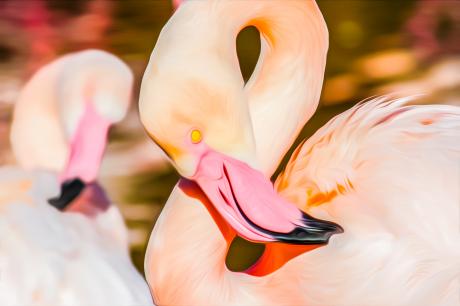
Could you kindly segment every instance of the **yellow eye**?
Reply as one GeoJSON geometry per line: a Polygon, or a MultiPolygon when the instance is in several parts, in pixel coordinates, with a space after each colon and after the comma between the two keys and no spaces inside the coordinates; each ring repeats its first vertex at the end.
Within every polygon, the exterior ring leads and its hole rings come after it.
{"type": "Polygon", "coordinates": [[[194,144],[201,142],[202,138],[202,135],[200,131],[195,129],[191,131],[191,139],[192,143],[196,143],[194,144]]]}

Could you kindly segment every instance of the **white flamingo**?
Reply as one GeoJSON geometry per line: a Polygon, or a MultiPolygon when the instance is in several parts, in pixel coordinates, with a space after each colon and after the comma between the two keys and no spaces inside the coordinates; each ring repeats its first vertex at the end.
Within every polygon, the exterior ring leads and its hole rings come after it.
{"type": "Polygon", "coordinates": [[[148,133],[164,150],[184,179],[173,191],[151,235],[145,265],[147,279],[156,303],[167,305],[459,305],[460,246],[459,221],[460,108],[440,105],[407,106],[408,99],[390,100],[379,98],[358,105],[333,119],[297,149],[283,174],[277,180],[273,191],[269,178],[302,127],[317,108],[325,64],[328,43],[327,28],[315,1],[186,1],[178,9],[161,32],[143,79],[140,100],[141,119],[148,133]],[[245,86],[239,70],[235,49],[236,36],[241,29],[251,24],[261,32],[262,47],[261,57],[249,82],[245,86]],[[265,252],[255,265],[243,273],[228,271],[225,262],[229,246],[235,235],[266,244],[265,252]],[[330,236],[340,231],[338,225],[313,218],[304,213],[341,224],[345,233],[330,236]],[[329,245],[313,249],[329,241],[329,245]]]}
{"type": "Polygon", "coordinates": [[[132,73],[126,64],[111,54],[96,50],[89,50],[64,56],[41,68],[24,87],[15,106],[11,132],[11,143],[19,166],[3,167],[0,172],[0,305],[153,305],[147,285],[130,260],[127,241],[127,231],[120,213],[116,207],[109,202],[103,190],[95,182],[107,139],[107,134],[111,125],[124,117],[130,102],[133,79],[132,73]]]}

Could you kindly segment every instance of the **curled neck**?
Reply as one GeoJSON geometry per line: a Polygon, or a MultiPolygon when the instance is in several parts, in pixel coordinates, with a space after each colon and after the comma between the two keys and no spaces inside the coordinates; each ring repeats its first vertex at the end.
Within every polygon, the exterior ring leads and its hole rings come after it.
{"type": "MultiPolygon", "coordinates": [[[[323,78],[328,44],[327,29],[319,9],[313,1],[281,0],[259,1],[216,1],[189,1],[182,4],[160,35],[160,39],[167,44],[158,44],[151,58],[156,60],[152,69],[161,69],[163,65],[177,65],[176,58],[193,72],[201,68],[204,62],[212,62],[223,63],[222,71],[239,81],[247,99],[245,107],[250,116],[261,171],[270,176],[306,121],[311,117],[317,107],[323,78]],[[260,30],[262,41],[262,52],[254,73],[245,87],[240,73],[236,54],[235,41],[240,30],[249,25],[255,26],[260,30]],[[164,46],[173,44],[177,47],[172,50],[164,46]],[[189,47],[192,40],[194,48],[189,47]]],[[[221,304],[225,302],[244,304],[274,304],[277,295],[269,296],[256,293],[271,286],[269,282],[258,281],[256,276],[231,272],[225,267],[225,257],[233,234],[232,230],[219,223],[206,206],[205,200],[193,197],[176,187],[169,198],[151,235],[146,256],[145,267],[148,282],[156,301],[161,304],[187,304],[193,301],[198,304],[221,304]]],[[[276,287],[291,296],[300,294],[287,285],[276,287]]],[[[269,277],[273,280],[284,271],[278,270],[269,277]]],[[[262,271],[253,271],[255,275],[261,275],[262,271]]]]}
{"type": "Polygon", "coordinates": [[[114,56],[106,52],[98,50],[86,50],[63,56],[49,63],[35,73],[23,88],[15,104],[10,136],[11,145],[18,164],[26,169],[38,169],[56,172],[61,172],[66,166],[71,149],[70,144],[87,106],[91,102],[94,106],[95,110],[110,122],[117,122],[124,116],[129,105],[133,75],[127,65],[114,56]]]}
{"type": "MultiPolygon", "coordinates": [[[[272,174],[304,125],[313,114],[318,106],[322,85],[328,47],[328,32],[326,24],[315,1],[311,0],[289,0],[222,1],[216,0],[200,4],[207,8],[199,11],[215,23],[216,35],[210,37],[220,49],[229,51],[227,62],[233,65],[233,72],[240,76],[236,53],[236,37],[244,27],[254,26],[259,30],[261,37],[261,53],[255,69],[244,90],[249,110],[256,147],[257,158],[261,169],[268,176],[272,174]]],[[[190,6],[199,1],[190,1],[190,6]]]]}
{"type": "Polygon", "coordinates": [[[292,144],[303,126],[314,113],[319,101],[325,68],[328,45],[328,31],[322,15],[314,1],[260,1],[246,25],[256,26],[261,34],[261,54],[255,70],[245,88],[248,96],[250,112],[256,144],[257,157],[266,175],[270,176],[276,169],[280,161],[292,144]]]}
{"type": "MultiPolygon", "coordinates": [[[[208,1],[186,1],[182,4],[164,27],[153,52],[144,79],[146,81],[161,75],[166,79],[172,76],[184,76],[206,82],[219,81],[219,86],[233,94],[224,101],[216,101],[216,103],[232,103],[228,106],[228,114],[238,119],[239,128],[249,134],[253,144],[246,150],[251,151],[255,150],[258,169],[269,175],[273,172],[305,123],[313,114],[318,104],[324,73],[328,43],[327,27],[315,2],[311,0],[268,0],[234,1],[210,0],[208,1]],[[253,74],[246,85],[240,72],[236,50],[236,37],[243,28],[251,25],[257,27],[261,35],[262,48],[260,57],[253,74]]],[[[157,83],[163,80],[154,79],[157,83]]]]}

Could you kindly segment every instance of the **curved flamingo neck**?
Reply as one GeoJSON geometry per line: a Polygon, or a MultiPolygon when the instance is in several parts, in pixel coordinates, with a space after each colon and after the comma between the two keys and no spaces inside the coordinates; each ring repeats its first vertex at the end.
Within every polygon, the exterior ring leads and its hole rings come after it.
{"type": "Polygon", "coordinates": [[[207,1],[185,1],[177,10],[163,30],[151,58],[155,60],[150,66],[152,71],[166,70],[165,66],[170,67],[187,67],[186,71],[195,71],[194,77],[210,78],[212,73],[232,84],[227,90],[242,90],[244,98],[231,105],[240,118],[250,114],[249,123],[241,128],[250,130],[255,139],[256,155],[263,172],[268,176],[274,171],[305,123],[312,116],[318,105],[325,68],[328,45],[328,30],[321,13],[314,0],[278,0],[228,1],[211,0],[207,1]],[[236,36],[246,26],[255,26],[261,33],[261,54],[253,74],[245,86],[239,68],[236,50],[236,36]],[[212,72],[203,71],[203,67],[212,67],[212,72]]]}
{"type": "MultiPolygon", "coordinates": [[[[170,51],[183,56],[183,52],[196,54],[184,47],[192,35],[195,43],[204,52],[213,52],[219,55],[230,74],[240,74],[235,49],[236,36],[242,28],[254,24],[262,34],[262,49],[261,56],[252,77],[244,88],[248,99],[252,126],[254,130],[258,158],[261,163],[261,170],[268,176],[272,173],[306,121],[311,117],[317,107],[322,83],[328,45],[327,29],[321,14],[314,1],[296,1],[275,0],[267,1],[240,1],[189,1],[182,4],[170,21],[176,27],[170,27],[162,35],[169,38],[168,43],[174,42],[179,48],[170,51]],[[192,32],[189,20],[194,20],[192,32]]],[[[254,304],[261,304],[271,297],[262,295],[271,284],[254,276],[266,275],[281,267],[285,262],[307,250],[303,248],[295,248],[275,244],[267,246],[267,251],[256,265],[248,271],[251,275],[227,271],[225,258],[234,233],[226,224],[218,221],[219,217],[199,194],[181,186],[174,189],[153,230],[148,247],[145,264],[147,279],[155,299],[160,304],[188,304],[191,300],[198,304],[219,304],[238,296],[241,302],[250,301],[254,304]]],[[[301,294],[288,287],[278,286],[285,294],[296,295],[301,294]]],[[[268,277],[273,280],[284,273],[280,269],[268,277]]],[[[156,62],[157,66],[171,64],[165,58],[165,62],[156,62]]],[[[156,52],[161,55],[164,50],[160,48],[156,52]]]]}
{"type": "Polygon", "coordinates": [[[253,74],[245,87],[256,145],[257,156],[262,168],[268,176],[272,174],[304,125],[316,110],[320,96],[325,68],[328,45],[328,30],[321,13],[315,1],[255,1],[247,8],[244,1],[232,1],[227,10],[234,16],[241,16],[235,18],[231,31],[233,39],[244,26],[255,26],[261,34],[261,53],[253,74]],[[266,133],[269,126],[270,133],[266,133]]]}

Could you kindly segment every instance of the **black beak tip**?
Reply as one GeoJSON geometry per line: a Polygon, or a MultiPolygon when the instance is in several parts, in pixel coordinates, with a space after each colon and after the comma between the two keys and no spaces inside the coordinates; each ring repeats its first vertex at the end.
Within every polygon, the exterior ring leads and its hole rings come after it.
{"type": "Polygon", "coordinates": [[[306,231],[314,233],[323,234],[326,240],[325,242],[327,243],[330,237],[335,234],[339,234],[344,232],[344,230],[339,224],[329,221],[318,219],[311,216],[303,212],[302,220],[306,231]]]}
{"type": "Polygon", "coordinates": [[[62,183],[61,187],[61,191],[59,196],[49,199],[48,198],[48,203],[53,206],[59,210],[63,211],[72,201],[80,195],[85,186],[84,182],[78,178],[66,181],[62,183]]]}
{"type": "Polygon", "coordinates": [[[339,225],[333,222],[317,219],[304,213],[302,220],[303,225],[297,227],[292,231],[288,233],[282,234],[278,233],[274,235],[275,240],[286,243],[302,245],[319,245],[328,244],[329,240],[333,235],[343,233],[344,229],[339,225]]]}
{"type": "Polygon", "coordinates": [[[328,226],[329,228],[324,233],[324,242],[325,244],[329,243],[329,239],[334,235],[336,234],[340,234],[344,232],[343,228],[339,225],[331,222],[328,226]]]}
{"type": "Polygon", "coordinates": [[[343,227],[342,227],[338,224],[334,223],[336,227],[336,231],[332,234],[339,234],[344,233],[344,231],[343,227]]]}

